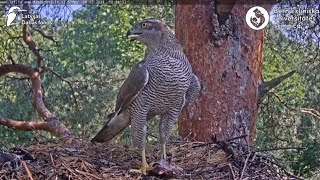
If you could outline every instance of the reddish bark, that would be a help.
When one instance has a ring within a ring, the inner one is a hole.
[[[61,127],[60,125],[61,123],[57,120],[52,120],[47,122],[43,121],[22,121],[6,118],[0,117],[0,124],[11,128],[24,131],[28,131],[41,130],[57,134],[56,131],[57,131],[56,127]],[[62,128],[61,130],[63,131]]]
[[[26,24],[24,24],[22,29],[23,33],[23,38],[24,42],[28,45],[29,48],[33,53],[36,57],[37,59],[37,63],[38,67],[42,67],[43,65],[43,59],[38,50],[36,46],[36,44],[33,40],[28,29],[30,27]],[[26,17],[22,19],[27,22],[30,20],[30,19],[28,15],[30,14],[30,3],[24,3],[23,5],[23,9],[27,11],[25,11],[21,12],[23,13],[23,17]]]
[[[59,121],[46,107],[42,99],[41,80],[40,75],[37,71],[30,67],[24,65],[18,64],[11,64],[9,65],[4,65],[0,66],[0,77],[5,74],[13,72],[16,73],[21,73],[26,75],[31,78],[32,85],[34,102],[36,110],[40,117],[44,118],[47,122],[19,122],[15,120],[0,117],[0,124],[16,129],[29,131],[32,130],[44,130],[52,133],[59,136],[67,136],[72,133],[61,123]]]
[[[8,127],[20,130],[28,131],[37,130],[42,130],[50,132],[56,135],[65,137],[71,135],[70,130],[63,125],[46,107],[43,101],[41,86],[41,81],[40,74],[38,71],[40,67],[43,72],[50,71],[55,73],[52,69],[43,66],[43,58],[40,54],[35,42],[33,40],[28,28],[30,27],[26,24],[24,24],[22,29],[23,35],[23,39],[29,48],[36,57],[38,69],[34,69],[28,66],[20,64],[14,64],[4,65],[0,66],[0,77],[5,74],[13,72],[16,73],[21,73],[27,75],[30,79],[32,83],[33,97],[35,108],[40,117],[41,117],[45,120],[44,122],[28,121],[19,121],[7,118],[0,117],[0,124]],[[30,14],[30,3],[23,3],[23,9],[28,11],[23,11],[24,18],[23,20],[27,22],[31,18],[27,15]]]
[[[251,29],[246,25],[245,18],[246,12],[254,5],[234,5],[230,13],[231,17],[227,26],[223,29],[214,13],[214,4],[201,4],[199,0],[188,3],[185,1],[178,1],[175,8],[176,35],[184,48],[184,50],[193,68],[194,73],[199,77],[203,87],[200,98],[195,103],[190,105],[184,109],[178,123],[179,127],[179,135],[184,138],[201,141],[210,141],[211,135],[216,135],[218,140],[222,140],[246,134],[250,136],[250,143],[254,138],[257,114],[258,110],[259,91],[258,90],[261,78],[262,55],[264,36],[263,31],[256,31]],[[224,33],[228,35],[218,36]]]
[[[44,118],[50,118],[54,117],[54,115],[50,113],[50,112],[45,106],[42,100],[41,81],[39,73],[32,68],[24,65],[18,64],[14,64],[16,65],[4,65],[0,67],[0,76],[1,76],[7,73],[12,72],[21,73],[27,75],[31,78],[33,93],[34,100],[35,104],[36,107],[35,107],[40,116]]]

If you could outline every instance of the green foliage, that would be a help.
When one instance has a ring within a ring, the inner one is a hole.
[[[274,154],[283,160],[285,165],[292,170],[299,176],[313,176],[312,172],[320,168],[319,157],[320,152],[319,135],[320,121],[309,114],[302,114],[299,108],[308,108],[320,110],[319,76],[319,68],[316,68],[320,61],[314,52],[318,49],[317,44],[312,41],[298,41],[290,38],[290,32],[281,31],[272,26],[272,23],[266,31],[266,41],[264,49],[264,56],[263,73],[264,81],[269,81],[292,70],[297,70],[297,73],[271,91],[261,104],[257,124],[257,136],[256,141],[257,145],[267,148],[274,147],[284,147],[289,146],[306,147],[306,150],[298,152],[292,151],[278,152]]]
[[[79,10],[72,12],[72,18],[68,17],[68,7],[51,7],[45,6],[39,9],[34,9],[33,13],[47,14],[47,12],[57,12],[46,19],[41,19],[53,22],[52,26],[48,25],[39,27],[45,34],[54,36],[58,43],[46,39],[36,31],[30,29],[32,37],[43,56],[45,65],[51,68],[61,76],[59,77],[49,72],[41,74],[44,100],[48,109],[52,112],[78,136],[91,137],[105,122],[106,115],[112,111],[117,91],[133,64],[142,59],[144,55],[144,48],[141,44],[130,42],[126,35],[127,30],[135,23],[145,18],[156,17],[173,24],[172,11],[172,6],[151,5],[153,6],[127,4],[111,5],[106,4],[99,6],[85,6]],[[0,78],[0,107],[0,116],[24,121],[41,120],[34,109],[30,84],[27,79],[19,80],[15,78],[24,78],[23,75],[13,73]],[[0,64],[11,64],[9,56],[16,62],[36,67],[35,58],[22,39],[22,27],[18,25],[0,30],[0,41],[2,45],[0,49]],[[0,139],[2,139],[0,146],[8,146],[29,141],[34,138],[53,138],[46,132],[21,132],[0,126]],[[126,140],[131,136],[130,129],[127,129],[119,139]],[[72,84],[72,89],[68,83]]]
[[[319,156],[320,158],[320,144],[318,140],[308,140],[310,141],[305,141],[301,144],[307,149],[305,151],[295,152],[290,152],[285,154],[284,157],[294,163],[289,164],[289,166],[293,169],[295,174],[301,174],[308,177],[312,176],[317,170],[319,170],[320,161]]]
[[[72,11],[72,18],[60,19],[69,15],[66,7],[55,7],[56,14],[45,20],[55,22],[51,25],[41,26],[40,29],[46,34],[54,36],[58,43],[46,39],[36,31],[31,29],[32,38],[40,49],[41,54],[47,67],[52,67],[61,77],[48,73],[41,73],[44,101],[48,109],[55,114],[77,135],[83,137],[90,137],[98,131],[104,123],[107,114],[113,110],[115,98],[119,87],[134,63],[142,59],[144,55],[144,47],[140,44],[130,42],[125,35],[130,26],[142,19],[154,17],[165,20],[170,26],[174,26],[172,6],[153,6],[125,4],[115,5],[106,4],[99,6],[85,6],[76,11]],[[320,165],[319,159],[320,155],[320,121],[309,114],[303,114],[299,111],[301,107],[320,110],[320,64],[318,44],[310,38],[292,38],[302,36],[297,32],[281,31],[269,24],[266,34],[264,53],[263,76],[265,81],[271,80],[292,70],[297,70],[297,73],[271,91],[261,104],[257,124],[257,131],[256,144],[261,147],[304,146],[307,150],[298,152],[294,151],[278,152],[273,154],[283,159],[285,165],[296,173],[307,177],[312,176],[314,171],[319,171]],[[30,81],[26,80],[24,75],[12,73],[0,78],[0,116],[26,121],[41,120],[34,108],[32,100],[32,91],[30,87]],[[20,25],[7,28],[0,28],[0,64],[11,64],[10,56],[15,62],[37,67],[35,58],[22,40],[22,30]],[[9,146],[30,141],[35,138],[53,138],[46,132],[21,132],[0,126],[0,147]],[[154,140],[153,135],[158,135],[157,121],[151,121],[148,126],[149,140]],[[131,129],[127,128],[117,140],[129,143]],[[0,15],[4,16],[4,11],[0,8]],[[72,84],[72,89],[68,83]]]

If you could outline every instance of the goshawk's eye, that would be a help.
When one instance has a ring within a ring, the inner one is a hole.
[[[147,27],[147,23],[142,23],[141,26],[143,29]]]

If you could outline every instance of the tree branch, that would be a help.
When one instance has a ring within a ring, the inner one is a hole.
[[[45,38],[50,40],[56,43],[57,42],[53,37],[52,35],[46,35],[42,30],[34,28],[33,26],[32,29],[40,34]]]
[[[285,150],[304,150],[307,148],[303,147],[279,147],[275,148],[263,149],[258,149],[253,152],[263,152],[270,151]]]
[[[28,131],[40,130],[49,132],[55,135],[60,136],[69,135],[70,133],[70,131],[62,124],[56,119],[54,118],[49,121],[21,121],[8,118],[0,117],[0,125],[6,126],[17,130]]]
[[[296,71],[294,70],[290,72],[283,75],[272,80],[267,82],[263,82],[259,87],[259,99],[261,100],[269,91],[277,86],[285,80],[293,75]]]
[[[24,42],[28,45],[29,48],[33,53],[36,57],[37,59],[37,63],[38,67],[42,67],[43,65],[43,59],[38,50],[34,41],[33,40],[29,31],[27,23],[23,24],[23,30],[22,28],[23,34],[23,38]],[[28,3],[24,3],[23,5],[23,9],[27,11],[22,11],[24,19],[23,17],[23,19],[26,23],[27,22],[31,19],[28,16],[28,15],[30,11],[30,4]]]
[[[61,80],[67,83],[71,89],[72,91],[72,96],[74,100],[75,105],[79,110],[79,103],[76,97],[74,88],[71,81],[68,79],[64,78],[58,73],[51,68],[48,70],[51,72]]]
[[[35,105],[36,105],[36,109],[39,114],[42,118],[50,118],[54,117],[54,115],[50,113],[50,112],[45,106],[42,100],[41,81],[40,75],[37,71],[32,68],[25,65],[17,64],[10,64],[8,65],[4,65],[0,66],[0,76],[12,72],[20,73],[28,75],[31,79],[33,92]]]
[[[16,77],[6,76],[4,77],[12,80],[22,81],[31,79],[28,77],[22,77],[20,78]]]
[[[38,113],[40,117],[42,117],[51,128],[56,129],[56,133],[55,134],[59,136],[67,136],[71,134],[71,133],[63,124],[59,122],[57,118],[48,110],[44,104],[42,97],[41,82],[40,73],[32,68],[28,66],[19,64],[6,64],[8,65],[4,65],[0,66],[0,77],[5,74],[13,72],[17,73],[21,73],[26,75],[30,77],[32,86],[34,102],[35,104],[35,108]],[[24,128],[28,129],[28,122],[21,122],[22,124],[15,123],[11,124],[10,123],[7,125],[16,125],[19,127],[23,125],[27,126]],[[36,128],[37,126],[41,131],[44,126],[45,125],[38,124],[34,124]],[[48,131],[53,133],[53,130]],[[25,129],[21,128],[19,129],[23,130]],[[7,122],[9,121],[5,121],[3,122]]]
[[[24,161],[22,161],[22,164],[26,172],[28,177],[29,177],[30,180],[34,180],[34,177],[33,179],[32,174],[29,169],[26,162]]]
[[[306,113],[315,117],[318,119],[320,119],[320,112],[314,109],[305,108],[301,108],[300,111],[304,113]]]
[[[39,67],[40,69],[45,72],[51,69],[43,66],[43,59],[37,47],[30,34],[27,23],[24,23],[22,28],[23,36],[23,40],[36,57],[37,63],[37,69],[24,65],[20,64],[15,64],[12,58],[8,57],[11,59],[12,64],[8,64],[0,66],[0,77],[6,74],[11,73],[19,73],[27,75],[30,79],[33,92],[33,99],[35,106],[35,108],[40,117],[44,119],[44,122],[35,122],[17,121],[12,119],[4,118],[0,117],[0,124],[13,128],[26,131],[38,130],[42,130],[50,132],[58,136],[67,136],[71,135],[70,130],[63,125],[46,107],[43,101],[42,89],[41,84],[42,84],[39,71]],[[23,9],[27,11],[23,11],[23,19],[25,22],[29,22],[30,18],[28,15],[30,11],[30,5],[27,1],[23,3]],[[39,31],[38,32],[44,36],[46,35]],[[47,38],[50,36],[46,36]]]
[[[25,65],[17,64],[6,64],[1,66],[0,67],[0,77],[6,74],[13,72],[18,73],[16,72],[20,73],[30,76],[32,76],[33,71],[34,73],[34,69],[32,69],[32,68]]]

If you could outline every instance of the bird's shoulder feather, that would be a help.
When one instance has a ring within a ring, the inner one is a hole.
[[[149,74],[147,69],[145,65],[145,61],[143,60],[139,62],[132,68],[132,69],[127,78],[123,83],[119,91],[117,98],[116,104],[115,111],[118,114],[124,109],[128,107],[130,104],[136,97],[145,86],[148,82],[149,78]]]

